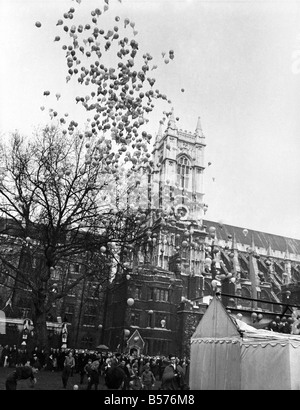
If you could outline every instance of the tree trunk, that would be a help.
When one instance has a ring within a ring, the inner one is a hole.
[[[49,343],[47,327],[46,320],[47,322],[47,312],[45,308],[45,298],[41,298],[37,303],[34,303],[33,321],[34,327],[34,338],[37,346],[42,349],[45,349],[45,351],[48,351],[49,347]]]

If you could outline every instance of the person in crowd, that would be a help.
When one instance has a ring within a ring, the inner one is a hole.
[[[36,383],[36,378],[35,376],[38,371],[38,369],[34,367],[27,365],[25,366],[20,366],[16,367],[16,369],[7,376],[5,384],[6,388],[6,390],[17,390],[17,381],[22,380],[30,379],[32,383],[32,388]]]
[[[127,378],[125,373],[122,367],[113,365],[107,369],[105,376],[105,383],[108,389],[111,390],[123,390],[123,387],[125,382]]]
[[[56,369],[54,370],[61,371],[65,368],[64,367],[65,359],[67,355],[67,351],[64,349],[55,349],[54,358],[56,358]]]
[[[148,363],[146,363],[144,367],[144,371],[142,372],[141,379],[143,390],[152,390],[155,384],[155,377],[153,373],[150,369],[150,364]]]
[[[129,390],[142,390],[143,385],[142,384],[141,378],[138,373],[138,369],[137,367],[133,367],[132,369],[133,373],[130,378],[129,385]]]
[[[99,374],[100,368],[99,370],[100,364],[100,363],[98,359],[94,361],[93,361],[88,369],[88,381],[87,390],[91,390],[94,385],[94,390],[98,390],[99,380]]]
[[[185,383],[184,373],[182,367],[177,363],[177,359],[175,355],[171,354],[172,355],[169,355],[170,364],[165,367],[162,377],[161,388],[159,389],[164,390],[182,390],[186,388]]]
[[[38,353],[37,355],[42,368],[44,369],[46,365],[46,353],[44,348],[41,348]]]
[[[138,358],[134,358],[131,363],[131,367],[133,371],[137,370],[137,374],[140,375],[139,372],[139,360]]]
[[[68,380],[71,374],[71,370],[75,367],[75,360],[73,356],[73,352],[71,350],[65,358],[64,365],[64,367],[62,373],[62,377],[63,387],[66,388],[67,388],[67,386]]]
[[[1,362],[1,366],[6,367],[4,364],[5,364],[5,360],[6,356],[8,358],[9,345],[5,345],[2,350],[0,361]]]
[[[33,368],[33,366],[39,369],[40,371],[42,366],[36,353],[34,353],[30,361],[30,364]]]
[[[79,353],[77,367],[80,378],[80,384],[83,384],[84,382],[84,376],[87,374],[85,370],[85,366],[87,365],[88,361],[88,356],[87,352],[81,352],[83,353]]]
[[[126,361],[125,357],[121,357],[120,362],[117,366],[121,368],[124,372],[126,377],[125,377],[122,389],[124,390],[128,390],[129,389],[130,373],[128,367],[128,363],[126,363]]]

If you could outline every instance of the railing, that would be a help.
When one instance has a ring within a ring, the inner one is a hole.
[[[220,295],[223,296],[234,299],[238,299],[251,301],[254,302],[258,302],[261,304],[268,304],[272,305],[276,308],[275,309],[273,308],[269,310],[273,312],[277,312],[276,311],[283,316],[289,309],[292,313],[292,308],[294,307],[298,309],[300,309],[300,305],[291,304],[287,302],[286,303],[270,301],[266,300],[250,298],[250,297],[241,296],[233,295],[221,292]],[[278,309],[276,309],[277,305],[283,307],[282,312],[278,312]]]

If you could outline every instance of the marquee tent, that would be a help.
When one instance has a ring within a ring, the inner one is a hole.
[[[212,300],[196,329],[191,339],[190,376],[190,388],[196,390],[300,390],[300,336],[279,333],[261,329],[256,329],[239,320],[234,318],[226,311],[219,298],[215,296]]]

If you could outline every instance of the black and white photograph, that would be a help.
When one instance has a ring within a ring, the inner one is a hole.
[[[147,405],[200,405],[199,391],[300,390],[300,0],[0,0],[0,390],[60,391],[96,390],[101,404],[137,407]]]

